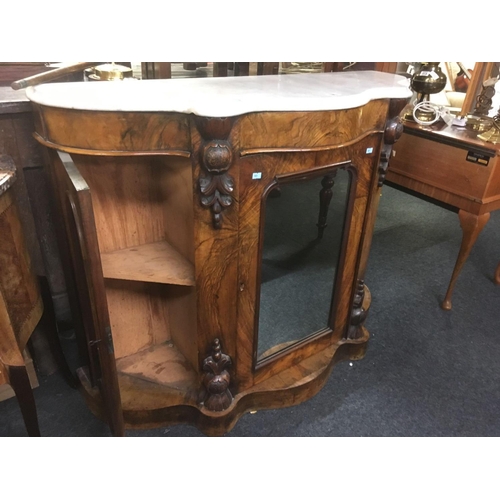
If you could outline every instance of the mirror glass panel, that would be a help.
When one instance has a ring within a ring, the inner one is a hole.
[[[304,338],[330,327],[335,277],[341,250],[344,225],[346,218],[352,173],[348,170],[338,168],[318,177],[296,178],[292,181],[279,183],[269,191],[264,204],[265,209],[262,248],[261,283],[258,327],[257,362],[294,344]],[[326,227],[322,230],[322,220],[326,216]]]

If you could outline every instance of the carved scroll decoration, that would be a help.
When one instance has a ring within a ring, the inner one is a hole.
[[[211,118],[195,117],[196,125],[202,139],[199,152],[199,160],[202,171],[198,180],[198,184],[200,191],[200,199],[202,206],[211,210],[213,227],[219,230],[222,226],[222,211],[233,204],[235,184],[233,178],[228,172],[233,162],[232,146],[228,139],[233,123],[233,118]]]
[[[233,396],[229,390],[230,379],[230,375],[227,370],[232,364],[231,357],[223,353],[221,349],[220,341],[217,337],[212,344],[212,354],[204,359],[202,368],[205,373],[203,380],[207,393],[204,404],[207,409],[213,411],[222,411],[228,408],[233,400]]]
[[[350,323],[347,334],[347,339],[352,340],[358,339],[362,337],[362,326],[369,312],[363,308],[363,303],[365,295],[365,291],[364,280],[359,279],[357,282],[355,294],[351,314]]]
[[[386,127],[384,133],[384,139],[378,171],[379,175],[378,183],[378,187],[382,187],[385,180],[393,145],[402,135],[404,127],[399,115],[387,120]]]

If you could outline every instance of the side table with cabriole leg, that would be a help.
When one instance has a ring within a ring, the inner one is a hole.
[[[500,145],[481,141],[473,131],[438,123],[431,126],[421,126],[406,121],[403,135],[394,148],[386,178],[386,184],[458,213],[458,217],[462,231],[462,241],[446,293],[441,305],[444,310],[452,310],[452,295],[460,274],[481,232],[486,225],[492,212],[500,209]],[[500,268],[496,268],[496,281],[500,283]]]

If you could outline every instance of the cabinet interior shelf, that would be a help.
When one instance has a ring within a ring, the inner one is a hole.
[[[105,278],[125,280],[149,282],[191,286],[195,286],[194,266],[166,241],[152,243],[136,246],[101,254],[103,274]]]
[[[135,354],[121,358],[117,360],[117,367],[118,371],[136,378],[152,382],[181,391],[188,391],[193,388],[198,388],[199,383],[197,376],[185,358],[170,340],[164,343],[156,346],[152,346]]]

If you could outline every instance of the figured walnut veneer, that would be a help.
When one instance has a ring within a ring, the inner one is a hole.
[[[407,100],[401,100],[390,110],[391,99],[379,99],[351,109],[331,111],[249,113],[225,119],[166,112],[94,112],[37,105],[37,139],[50,149],[52,181],[63,226],[62,245],[68,255],[68,273],[76,278],[72,285],[76,317],[82,320],[81,339],[88,363],[79,372],[85,398],[94,412],[109,422],[115,434],[123,434],[125,426],[143,428],[189,421],[211,436],[229,431],[241,415],[249,410],[287,406],[304,401],[320,390],[337,360],[361,358],[369,335],[362,325],[371,300],[363,282],[380,190],[378,168],[387,119],[396,116]],[[262,363],[257,363],[255,326],[258,316],[262,202],[271,186],[296,178],[311,176],[324,180],[319,226],[327,230],[325,216],[336,169],[346,169],[351,177],[351,188],[329,327],[295,344],[280,347]],[[71,154],[66,161],[56,150]]]

